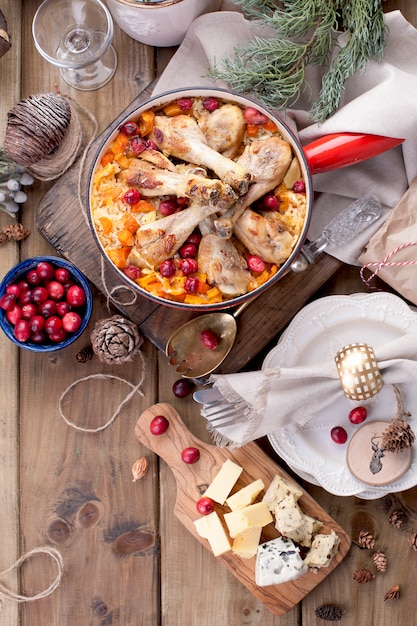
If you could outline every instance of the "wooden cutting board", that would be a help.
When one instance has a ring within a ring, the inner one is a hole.
[[[236,449],[220,448],[197,439],[187,428],[174,408],[168,404],[160,403],[150,407],[141,414],[135,428],[135,435],[140,442],[157,454],[169,465],[175,477],[177,489],[177,495],[174,511],[175,515],[194,537],[210,550],[208,543],[197,534],[193,521],[201,517],[196,508],[196,503],[219,470],[225,460],[230,459],[242,467],[243,471],[235,489],[239,489],[260,477],[267,487],[277,473],[295,484],[293,479],[259,448],[257,444],[251,443]],[[333,529],[341,539],[338,551],[327,568],[322,568],[316,573],[309,572],[297,580],[278,585],[260,587],[255,584],[255,558],[243,559],[231,552],[218,557],[235,576],[245,586],[276,615],[281,615],[291,609],[332,572],[343,559],[349,550],[351,541],[348,535],[319,505],[312,497],[304,492],[299,501],[301,509],[307,514],[323,522],[322,532],[328,534]],[[164,415],[169,420],[169,427],[164,434],[156,436],[150,432],[150,422],[157,415]],[[187,465],[181,460],[181,450],[190,446],[199,448],[200,458],[195,464]],[[263,529],[261,540],[265,541],[279,536],[272,523]],[[216,505],[216,510],[220,514],[228,511],[228,507]]]
[[[86,208],[89,175],[96,154],[104,139],[128,113],[135,110],[139,104],[149,98],[152,90],[152,84],[138,96],[91,145],[85,157],[80,157],[73,167],[62,176],[41,199],[38,207],[36,219],[38,229],[45,239],[61,254],[73,262],[103,294],[113,291],[120,283],[120,279],[109,263],[104,260],[89,226],[85,211],[80,206],[79,197]],[[261,352],[285,327],[293,317],[326,281],[333,277],[342,265],[340,261],[323,253],[315,263],[300,273],[289,273],[251,303],[239,317],[237,338],[232,350],[217,372],[226,373],[239,371]],[[143,335],[164,352],[167,341],[173,332],[183,323],[199,314],[156,304],[139,294],[133,304],[123,303],[126,293],[116,292],[117,308],[139,326]]]

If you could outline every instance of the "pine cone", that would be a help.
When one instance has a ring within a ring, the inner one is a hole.
[[[369,549],[373,549],[375,545],[375,539],[371,533],[367,531],[363,530],[361,530],[358,537],[358,543],[363,547]]]
[[[7,22],[3,13],[0,10],[0,58],[10,49],[11,45],[11,36],[8,30]]]
[[[404,523],[406,522],[407,518],[406,514],[402,510],[396,509],[391,512],[388,519],[390,524],[391,524],[397,528],[401,528]]]
[[[342,619],[343,612],[341,608],[336,605],[321,605],[315,609],[315,614],[318,618],[329,621],[338,621]]]
[[[127,319],[119,315],[115,315],[110,318],[97,322],[95,327],[91,334],[92,349],[102,362],[109,364],[120,364],[132,360],[134,355],[143,343],[143,338],[139,333],[137,326]]]
[[[382,572],[386,572],[387,568],[387,558],[386,556],[382,551],[378,550],[373,556],[373,561],[375,566],[378,571]]]
[[[396,585],[394,586],[388,590],[384,597],[384,601],[392,599],[398,600],[400,596],[400,585]]]
[[[75,356],[76,360],[80,363],[85,363],[92,359],[94,353],[91,345],[87,346],[86,346],[78,351]]]
[[[375,577],[373,573],[370,570],[366,569],[357,569],[353,574],[353,579],[357,582],[362,584],[363,583],[371,582]]]
[[[408,542],[410,546],[413,550],[417,551],[417,534],[414,534],[408,538]]]
[[[4,243],[9,240],[21,241],[30,235],[30,231],[25,229],[23,225],[19,223],[13,224],[3,226],[1,232],[2,237],[1,238],[0,243]],[[5,239],[2,238],[5,237]]]
[[[383,450],[394,452],[400,452],[411,446],[415,439],[415,436],[410,426],[404,417],[400,417],[394,419],[383,432],[381,436],[381,446]]]

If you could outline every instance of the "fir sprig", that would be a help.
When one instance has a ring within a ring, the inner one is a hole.
[[[311,106],[311,117],[320,123],[329,117],[339,106],[346,80],[359,71],[364,71],[369,60],[382,58],[387,39],[387,32],[380,0],[285,0],[279,4],[272,0],[234,0],[240,6],[248,18],[252,18],[276,31],[278,36],[269,38],[255,37],[244,47],[236,48],[234,57],[225,57],[209,71],[212,78],[225,80],[231,89],[243,93],[252,93],[267,105],[280,109],[295,105],[302,92],[311,90],[306,79],[306,69],[308,65],[318,65],[324,68],[320,92],[317,99]],[[344,46],[336,42],[336,37],[344,33]]]

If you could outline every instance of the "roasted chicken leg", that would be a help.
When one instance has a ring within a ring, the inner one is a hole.
[[[204,109],[203,103],[199,102],[199,106],[194,106],[193,111],[199,126],[204,134],[210,147],[227,157],[231,159],[235,158],[239,153],[245,133],[246,125],[242,109],[236,105],[232,104],[226,104],[211,112]]]
[[[247,192],[250,180],[250,174],[242,165],[224,156],[209,146],[206,138],[194,118],[187,115],[178,115],[173,117],[155,116],[154,127],[149,136],[164,153],[198,165],[204,166],[211,170],[225,183],[229,185],[238,192],[238,195],[243,195]]]
[[[242,215],[237,221],[234,226],[234,233],[239,240],[244,244],[251,254],[257,255],[262,258],[265,262],[273,263],[280,265],[287,260],[290,255],[297,240],[297,237],[291,234],[280,219],[278,213],[272,212],[261,215],[250,209],[246,209]]]

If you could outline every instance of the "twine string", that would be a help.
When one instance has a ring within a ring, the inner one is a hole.
[[[22,595],[15,592],[10,589],[5,585],[0,582],[0,594],[6,598],[19,603],[33,601],[44,598],[52,593],[57,589],[60,584],[62,578],[64,567],[63,557],[59,551],[52,547],[45,546],[33,549],[19,558],[16,562],[7,569],[1,572],[0,573],[0,577],[20,567],[25,562],[37,554],[45,554],[49,556],[55,564],[58,571],[56,577],[46,589],[33,595]],[[0,604],[0,610],[2,608]]]
[[[379,273],[384,267],[401,267],[415,265],[417,264],[417,260],[403,261],[390,261],[391,258],[404,249],[417,245],[417,241],[410,241],[412,242],[407,242],[398,246],[389,253],[382,261],[370,262],[362,266],[360,270],[360,276],[362,280],[370,289],[381,290],[370,283]],[[364,274],[365,270],[372,267],[376,268],[372,274],[367,279]]]
[[[64,390],[59,400],[59,412],[60,416],[66,424],[79,431],[87,433],[96,433],[105,429],[113,423],[113,422],[120,413],[124,405],[137,393],[144,398],[144,394],[141,388],[145,375],[145,362],[143,354],[139,351],[142,367],[142,374],[139,382],[135,385],[124,379],[115,375],[109,374],[93,374],[76,380]],[[63,402],[68,393],[75,387],[81,383],[92,379],[111,380],[116,380],[125,384],[132,389],[131,390],[117,407],[112,415],[107,422],[96,428],[87,428],[79,426],[70,420],[65,414],[63,408]]]

